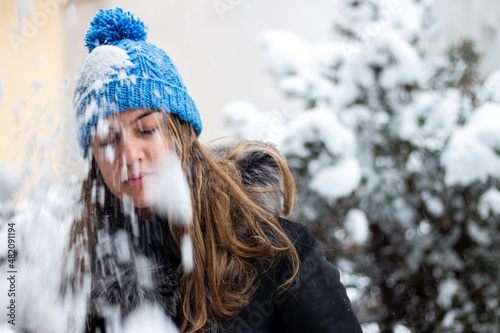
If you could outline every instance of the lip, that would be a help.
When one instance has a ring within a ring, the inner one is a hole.
[[[138,187],[143,186],[146,179],[152,175],[151,173],[141,173],[138,175],[131,175],[124,183],[131,187]]]

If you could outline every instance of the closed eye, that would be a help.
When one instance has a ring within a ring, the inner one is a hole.
[[[118,137],[116,136],[115,136],[110,139],[106,141],[100,143],[100,146],[103,147],[108,146],[113,144],[117,141]]]
[[[142,135],[146,135],[155,133],[158,129],[159,128],[153,128],[155,129],[147,130],[139,130],[138,132]]]

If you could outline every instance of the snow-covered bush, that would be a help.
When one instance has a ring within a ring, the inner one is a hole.
[[[337,40],[323,43],[309,43],[287,32],[273,31],[264,35],[264,45],[269,53],[268,69],[278,88],[287,96],[304,100],[304,112],[291,120],[283,119],[284,131],[275,136],[275,142],[288,159],[300,189],[296,219],[308,225],[325,246],[327,257],[346,273],[345,282],[350,291],[365,331],[387,332],[494,332],[500,327],[500,288],[496,278],[500,272],[497,264],[500,257],[499,208],[500,200],[500,89],[498,73],[493,74],[481,88],[477,71],[479,58],[470,40],[452,46],[439,63],[430,63],[425,54],[425,38],[433,31],[430,1],[344,0],[344,21],[336,24]],[[266,125],[269,115],[252,106],[252,117],[240,117],[239,129],[253,127],[253,131],[236,133],[251,139],[260,139],[253,134]]]

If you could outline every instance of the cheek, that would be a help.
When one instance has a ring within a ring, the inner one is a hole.
[[[157,144],[156,154],[157,156],[167,153],[165,154],[170,154],[173,150],[172,143],[169,135],[164,135],[163,140]]]
[[[114,192],[116,188],[120,183],[119,177],[120,175],[118,168],[118,163],[109,161],[106,157],[102,156],[97,156],[93,155],[99,168],[101,174],[106,185],[110,190]]]
[[[106,165],[102,167],[100,167],[100,168],[102,176],[106,184],[109,187],[113,186],[116,182],[115,179],[118,172],[115,172],[115,168],[111,165]]]
[[[163,138],[154,141],[154,143],[150,145],[146,151],[147,158],[153,165],[162,157],[171,153],[171,146],[169,141]]]
[[[156,162],[159,158],[161,156],[167,152],[169,152],[163,147],[152,147],[149,152],[150,159],[154,162]]]

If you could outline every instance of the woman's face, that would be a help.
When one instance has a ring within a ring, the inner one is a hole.
[[[120,112],[109,116],[99,122],[91,140],[91,146],[93,154],[106,185],[115,196],[121,199],[127,198],[136,208],[142,208],[150,206],[151,202],[146,200],[145,183],[154,173],[154,166],[160,157],[171,151],[171,143],[164,124],[164,114],[160,111],[140,108]]]

